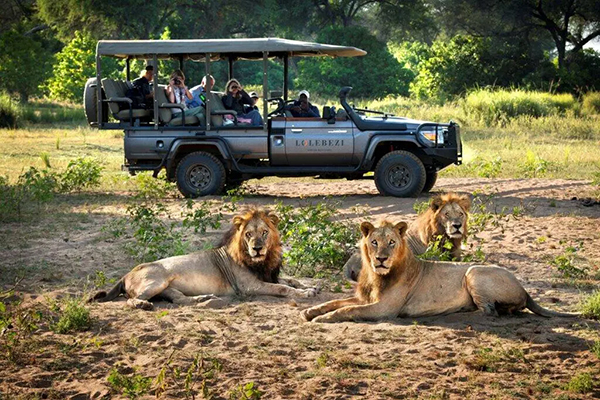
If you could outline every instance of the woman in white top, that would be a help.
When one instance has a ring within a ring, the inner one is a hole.
[[[186,117],[195,115],[199,118],[200,124],[205,125],[205,118],[204,107],[202,106],[191,108],[187,107],[186,102],[193,99],[193,96],[190,92],[185,84],[185,76],[182,70],[174,70],[169,79],[169,84],[167,87],[167,94],[171,103],[181,105]],[[174,118],[181,116],[182,108],[171,108]]]

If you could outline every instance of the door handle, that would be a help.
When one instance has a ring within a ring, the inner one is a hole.
[[[291,132],[296,133],[302,132],[304,130],[300,129],[291,129]]]

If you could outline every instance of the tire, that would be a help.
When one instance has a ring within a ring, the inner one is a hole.
[[[376,187],[381,194],[386,196],[405,197],[416,197],[424,188],[426,181],[426,171],[424,166],[420,159],[410,152],[399,150],[388,153],[382,157],[377,164],[374,175]]]
[[[83,99],[84,105],[84,110],[87,122],[91,126],[96,126],[97,122],[98,100],[98,87],[96,78],[89,78],[86,83],[84,89]],[[104,122],[108,122],[108,107],[106,103],[103,103],[103,116]]]
[[[426,180],[425,185],[422,190],[423,193],[428,193],[434,186],[437,180],[438,176],[437,170],[433,172],[430,172],[426,173]]]
[[[220,193],[225,185],[226,173],[224,166],[220,160],[212,154],[205,152],[195,152],[187,155],[182,159],[177,166],[176,173],[176,180],[179,191],[186,197],[191,198],[216,194]]]

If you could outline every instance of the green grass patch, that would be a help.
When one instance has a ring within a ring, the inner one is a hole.
[[[588,92],[583,96],[582,109],[583,113],[589,115],[600,114],[600,92]]]
[[[51,310],[57,314],[58,319],[55,324],[51,325],[51,329],[56,333],[63,334],[87,330],[91,327],[92,321],[89,309],[86,307],[83,299],[76,297],[68,297],[58,302],[54,303],[51,307]]]
[[[583,301],[580,306],[580,310],[582,314],[585,318],[596,319],[596,320],[600,319],[600,290],[597,290],[590,295],[586,297]]]
[[[580,373],[576,375],[566,384],[565,389],[571,392],[576,393],[587,393],[592,391],[594,386],[594,382],[591,374],[586,372],[587,373]]]

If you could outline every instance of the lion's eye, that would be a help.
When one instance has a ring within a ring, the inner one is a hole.
[[[448,219],[450,216],[449,212],[446,212],[445,215]]]
[[[247,232],[246,235],[247,238],[251,238],[252,236],[253,235],[249,232]]]
[[[459,213],[459,215],[457,216],[462,217],[465,215],[462,213],[463,212]]]
[[[264,238],[266,235],[267,237],[268,231],[267,230],[264,230],[262,234]]]
[[[389,243],[389,245],[395,245],[396,242],[394,240],[390,240]]]
[[[373,246],[377,246],[378,244],[376,240],[372,240],[372,242],[371,242]]]

